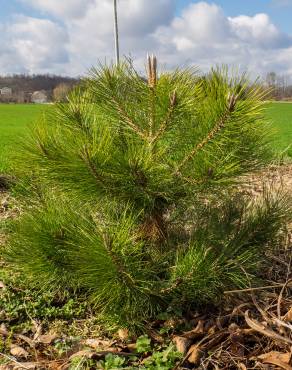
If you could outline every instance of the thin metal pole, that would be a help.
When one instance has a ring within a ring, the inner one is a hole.
[[[114,23],[115,41],[115,48],[116,60],[116,64],[118,65],[120,60],[119,49],[119,41],[118,24],[117,7],[117,0],[114,0]]]

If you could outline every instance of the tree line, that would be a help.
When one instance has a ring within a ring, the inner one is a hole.
[[[48,101],[63,101],[66,97],[69,91],[81,81],[81,78],[76,78],[51,74],[34,74],[30,75],[24,74],[14,74],[12,75],[0,75],[0,89],[7,87],[12,90],[12,94],[0,94],[0,102],[28,103],[31,102],[31,95],[36,91],[45,91]],[[270,95],[271,99],[282,100],[288,100],[292,99],[292,85],[289,80],[289,76],[285,75],[279,75],[275,72],[268,72],[263,81],[263,85],[271,90]]]
[[[279,75],[275,72],[271,72],[267,73],[266,77],[264,82],[267,87],[271,89],[271,90],[270,94],[271,98],[278,100],[292,100],[292,85],[290,81],[289,76],[285,75]]]
[[[8,102],[23,103],[30,102],[31,95],[36,91],[44,91],[48,97],[48,101],[62,100],[67,92],[80,82],[80,78],[75,78],[63,76],[48,74],[43,75],[37,74],[33,75],[19,74],[10,75],[0,76],[0,89],[6,87],[12,90],[12,94],[0,94],[0,102]]]

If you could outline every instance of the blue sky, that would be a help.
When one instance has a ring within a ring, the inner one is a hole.
[[[19,13],[28,15],[39,16],[40,14],[39,12],[33,9],[20,1],[12,0],[0,0],[0,10],[1,8],[0,15],[0,20],[3,21],[7,20],[7,18],[9,18],[14,14]]]
[[[263,76],[270,71],[292,78],[292,0],[216,0],[212,1],[170,0],[118,0],[121,54],[132,57],[138,68],[143,68],[146,52],[154,52],[165,67],[170,68],[183,64],[196,64],[203,70],[207,70],[214,64],[226,64],[248,70],[251,74]],[[87,72],[90,67],[100,61],[110,61],[114,58],[113,47],[112,6],[113,0],[0,0],[0,73],[57,73],[73,75],[81,75]]]

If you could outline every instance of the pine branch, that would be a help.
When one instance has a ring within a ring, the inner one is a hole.
[[[155,143],[164,133],[172,117],[175,107],[177,103],[177,95],[175,90],[170,97],[170,102],[168,110],[166,116],[165,120],[162,122],[159,129],[155,135],[152,140],[152,143]]]
[[[127,273],[125,268],[120,260],[116,255],[113,250],[112,246],[112,242],[108,235],[104,234],[103,235],[104,246],[108,253],[119,274],[125,277],[128,283],[132,286],[136,285],[135,284],[133,278]]]
[[[196,180],[192,178],[183,176],[182,177],[181,173],[178,173],[183,180],[189,184],[194,185],[201,185],[205,182],[202,180]]]
[[[230,94],[227,99],[227,106],[226,110],[222,116],[205,138],[193,148],[193,149],[182,161],[178,166],[175,173],[178,174],[183,166],[189,161],[194,158],[199,151],[206,146],[209,142],[213,140],[216,136],[225,126],[230,116],[234,110],[237,102],[238,96],[231,94]]]
[[[80,157],[87,166],[93,176],[96,180],[98,184],[101,184],[105,182],[103,180],[99,174],[95,165],[92,161],[89,154],[88,148],[85,145],[83,148],[83,154],[85,155],[80,155]]]
[[[36,142],[37,144],[37,145],[43,154],[47,157],[49,157],[49,153],[39,138],[38,138]]]
[[[190,280],[192,276],[194,273],[194,267],[190,269],[190,270],[187,274],[187,275],[182,278],[183,277],[179,277],[175,279],[171,286],[168,287],[160,290],[160,294],[166,294],[170,293],[176,289],[182,284],[183,284],[189,280]]]
[[[112,96],[111,99],[120,115],[124,118],[126,122],[132,130],[138,134],[139,136],[145,140],[145,134],[128,115],[120,103],[116,98]]]
[[[40,132],[40,127],[37,127],[34,132],[33,135],[33,137],[35,144],[42,154],[43,155],[46,157],[49,157],[49,152],[46,147],[42,138],[42,136]]]

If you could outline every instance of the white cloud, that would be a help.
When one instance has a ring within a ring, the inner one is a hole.
[[[224,14],[222,9],[214,4],[210,5],[204,2],[201,2],[196,4],[192,4],[182,12],[181,16],[174,19],[169,30],[177,35],[187,36],[191,39],[193,43],[200,44],[220,42],[228,38],[230,33],[228,21]]]
[[[66,30],[50,20],[44,19],[39,19],[20,15],[13,18],[13,23],[6,25],[2,25],[3,35],[4,35],[0,49],[1,52],[0,63],[1,72],[24,72],[28,73],[41,72],[49,72],[69,62],[68,53],[65,46],[69,39]]]
[[[253,17],[245,16],[240,16],[232,18],[229,18],[231,28],[234,33],[239,39],[246,43],[250,43],[255,46],[272,49],[285,47],[291,45],[292,38],[282,33],[278,30],[274,24],[272,24],[267,14],[258,14]]]
[[[132,55],[134,59],[142,60],[148,51],[158,51],[159,47],[157,40],[152,35],[160,25],[168,24],[172,20],[175,9],[175,0],[157,0],[150,4],[149,0],[118,0],[120,41],[121,54],[127,56]],[[96,6],[92,8],[83,18],[71,20],[65,23],[72,40],[69,45],[72,62],[71,66],[73,70],[77,72],[81,68],[84,72],[98,61],[111,60],[113,57],[114,42],[113,37],[113,4],[112,0],[96,0]]]
[[[266,14],[257,14],[253,16],[240,15],[236,17],[227,17],[222,8],[213,3],[197,2],[185,7],[180,16],[175,16],[176,0],[118,0],[121,55],[131,55],[139,68],[143,67],[146,52],[155,52],[162,63],[169,68],[182,64],[196,64],[204,70],[215,64],[225,63],[239,65],[244,69],[248,68],[254,74],[262,75],[271,70],[292,75],[292,38],[278,29]],[[113,0],[18,0],[30,4],[48,18],[53,15],[53,19],[42,19],[20,16],[14,18],[10,25],[0,25],[0,33],[4,35],[0,49],[0,72],[24,70],[35,72],[51,72],[71,74],[83,74],[98,61],[112,60],[114,54],[113,31]],[[9,58],[14,63],[7,66]],[[5,29],[2,33],[1,27]]]
[[[266,14],[258,14],[252,17],[243,15],[235,17],[226,17],[222,9],[217,5],[204,2],[201,2],[190,5],[184,9],[181,16],[175,17],[169,25],[158,28],[154,34],[160,45],[164,45],[166,49],[163,55],[165,61],[169,60],[173,64],[176,60],[179,62],[187,62],[197,64],[204,69],[216,64],[225,63],[240,66],[244,69],[248,69],[254,74],[262,75],[268,71],[273,69],[282,70],[285,74],[288,70],[287,66],[281,65],[277,62],[280,56],[287,52],[292,43],[292,37],[283,33],[274,25]],[[292,67],[292,60],[290,63]]]

